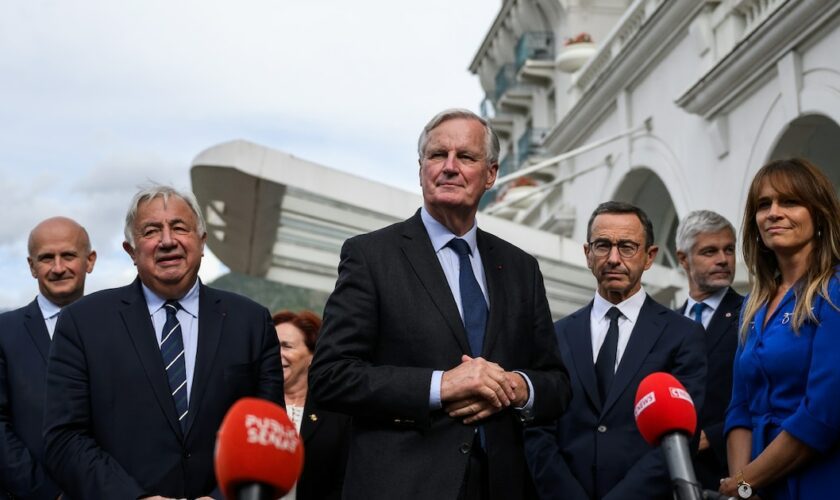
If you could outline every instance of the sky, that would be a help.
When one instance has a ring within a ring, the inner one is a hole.
[[[38,291],[26,262],[26,242],[30,228],[47,217],[62,215],[74,218],[87,228],[99,258],[86,286],[87,292],[128,284],[137,273],[121,246],[124,217],[129,200],[140,185],[152,181],[189,189],[189,165],[201,150],[228,140],[245,139],[332,167],[418,193],[415,143],[422,126],[437,112],[448,107],[464,107],[477,111],[483,94],[477,79],[467,68],[500,8],[501,0],[426,0],[422,2],[371,0],[75,0],[0,0],[0,277],[0,310],[24,306]],[[200,272],[207,282],[228,270],[208,251]]]

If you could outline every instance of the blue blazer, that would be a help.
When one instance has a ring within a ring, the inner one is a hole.
[[[198,345],[185,432],[180,428],[148,308],[138,279],[130,286],[94,293],[63,309],[57,324],[48,367],[44,435],[47,465],[62,488],[74,499],[125,499],[156,495],[178,498],[194,498],[206,495],[219,496],[214,475],[213,458],[216,433],[230,405],[245,396],[261,397],[283,405],[283,383],[276,333],[267,310],[249,299],[201,285],[199,291]]]
[[[526,455],[540,498],[571,500],[602,499],[631,500],[670,499],[671,495],[670,481],[663,455],[658,448],[651,448],[638,432],[633,414],[636,391],[642,379],[652,373],[662,371],[671,373],[685,386],[697,407],[701,409],[705,391],[706,361],[702,326],[659,304],[647,296],[603,406],[598,393],[590,336],[590,314],[592,303],[555,323],[555,329],[563,362],[569,369],[573,395],[569,408],[555,424],[526,430]]]
[[[50,338],[37,300],[33,300],[28,306],[0,315],[0,498],[43,499],[55,499],[60,492],[43,465],[44,454],[42,435],[42,421],[45,392],[47,359],[50,347]]]

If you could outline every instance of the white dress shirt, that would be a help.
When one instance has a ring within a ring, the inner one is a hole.
[[[605,340],[609,328],[610,320],[606,315],[610,308],[617,307],[621,313],[618,320],[618,328],[619,332],[616,355],[615,370],[617,368],[629,341],[632,331],[637,322],[640,311],[646,299],[646,293],[642,287],[635,294],[618,304],[613,304],[605,299],[596,291],[590,316],[590,325],[593,359],[593,365],[597,360],[599,351]]]
[[[50,339],[52,339],[59,314],[62,308],[53,303],[41,294],[39,293],[36,298],[40,310],[43,316]]]

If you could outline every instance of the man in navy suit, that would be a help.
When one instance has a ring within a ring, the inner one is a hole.
[[[37,280],[39,292],[35,299],[25,307],[0,315],[0,498],[55,499],[61,492],[43,465],[44,456],[41,424],[44,406],[47,361],[50,345],[58,315],[61,309],[83,296],[86,275],[93,270],[96,258],[86,230],[76,222],[64,217],[54,217],[41,222],[30,233],[28,243],[28,262],[32,276]]]
[[[532,493],[522,442],[522,421],[555,419],[564,409],[569,397],[568,377],[557,352],[541,273],[534,257],[477,227],[476,214],[481,195],[494,184],[498,168],[499,141],[485,120],[466,110],[450,109],[438,114],[425,127],[418,142],[423,207],[410,219],[344,242],[337,284],[326,305],[322,333],[311,365],[309,389],[316,406],[353,416],[349,455],[343,493],[346,499],[521,499]]]
[[[554,324],[563,361],[569,368],[573,395],[569,409],[554,425],[526,430],[526,452],[539,496],[544,499],[584,500],[589,499],[642,500],[671,498],[670,480],[662,451],[648,445],[637,430],[633,413],[635,394],[641,380],[653,372],[670,372],[685,386],[697,407],[701,409],[705,390],[706,359],[704,355],[702,326],[661,305],[648,296],[641,284],[642,273],[653,264],[657,252],[652,225],[643,210],[627,203],[607,202],[598,206],[589,220],[584,250],[588,265],[598,283],[594,301]]]
[[[134,195],[126,217],[124,247],[137,268],[138,278],[127,286],[89,295],[64,310],[58,322],[48,368],[44,434],[47,466],[63,490],[75,499],[199,498],[210,495],[220,498],[213,471],[214,436],[230,405],[245,396],[261,397],[283,405],[283,377],[277,357],[278,341],[267,309],[243,297],[207,287],[197,278],[207,232],[194,196],[163,186],[153,186]]]
[[[688,214],[680,223],[676,237],[677,258],[688,276],[689,298],[677,311],[702,324],[705,329],[705,352],[708,364],[705,403],[699,416],[700,433],[699,450],[694,462],[696,477],[706,489],[717,490],[720,479],[728,476],[726,441],[723,435],[724,417],[731,397],[733,361],[737,347],[739,314],[743,297],[730,287],[735,274],[735,229],[727,219],[712,211],[700,210]]]

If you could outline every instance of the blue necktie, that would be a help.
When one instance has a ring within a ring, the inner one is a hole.
[[[602,404],[606,402],[606,397],[614,377],[619,332],[618,329],[618,319],[621,315],[620,310],[615,307],[611,307],[606,314],[610,321],[607,334],[596,359],[595,367],[599,392]]]
[[[461,299],[461,303],[463,310],[463,320],[467,334],[469,344],[473,357],[481,356],[488,314],[488,308],[483,294],[474,274],[470,260],[471,250],[467,242],[459,238],[454,238],[446,244],[458,254],[459,260],[459,283]]]
[[[691,309],[691,313],[695,321],[703,326],[702,315],[703,311],[706,306],[706,304],[702,302],[698,302],[693,305]]]
[[[166,370],[170,388],[182,430],[185,428],[188,405],[186,381],[186,369],[184,357],[184,348],[181,327],[176,315],[181,306],[177,301],[169,300],[164,305],[166,312],[166,321],[163,328],[160,347],[164,365]]]

